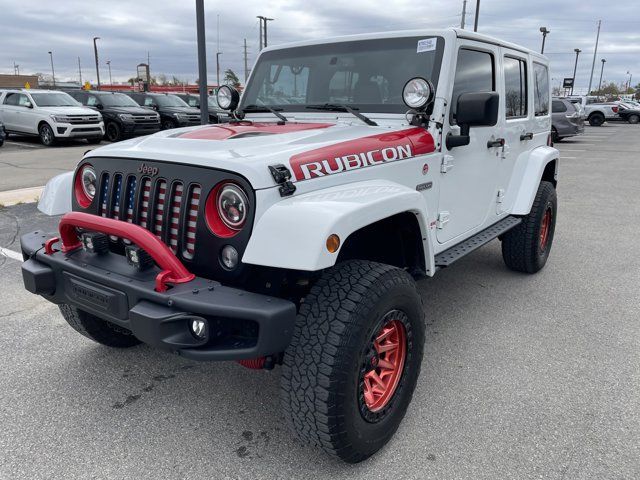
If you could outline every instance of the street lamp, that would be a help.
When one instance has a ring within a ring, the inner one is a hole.
[[[545,27],[540,27],[540,29],[539,29],[543,36],[541,51],[541,54],[544,54],[544,51],[547,33],[548,34],[551,32]]]
[[[573,92],[575,84],[575,80],[576,76],[578,59],[579,55],[582,51],[581,49],[577,48],[573,50],[576,54],[576,57],[573,75],[573,84],[571,88],[571,93],[573,96]]]
[[[601,69],[601,73],[600,77],[598,90],[599,94],[600,94],[602,86],[603,73],[605,64],[606,63],[606,59],[602,58],[604,59],[601,59],[602,64]]]
[[[106,63],[108,67],[109,75],[110,85],[113,85],[111,73],[111,61],[109,60],[107,60]]]
[[[56,87],[55,74],[54,67],[52,51],[47,52],[50,56],[51,65],[52,73],[53,84],[54,90]]]
[[[93,37],[94,52],[95,58],[96,71],[97,79],[97,90],[100,90],[100,79],[99,72],[98,53],[96,41],[101,38],[99,37]]]
[[[631,86],[632,74],[630,71],[627,71],[627,75],[629,75],[629,78],[627,84],[627,91],[629,90]],[[626,91],[625,93],[627,93]]]

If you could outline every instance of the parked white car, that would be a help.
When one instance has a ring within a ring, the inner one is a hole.
[[[83,106],[66,93],[60,91],[42,90],[6,90],[0,91],[0,121],[4,123],[7,134],[37,135],[45,146],[53,145],[57,139],[79,138],[85,139],[92,144],[99,144],[104,135],[104,123],[100,113]]]

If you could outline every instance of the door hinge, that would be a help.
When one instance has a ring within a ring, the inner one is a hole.
[[[446,211],[445,211],[438,213],[438,217],[436,223],[436,227],[439,229],[443,229],[450,219],[450,213]]]
[[[443,158],[441,166],[441,173],[446,173],[453,168],[454,164],[454,157],[450,155],[444,155]]]

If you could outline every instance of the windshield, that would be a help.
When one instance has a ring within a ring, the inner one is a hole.
[[[31,96],[36,106],[43,107],[66,107],[64,106],[75,107],[82,105],[67,94],[62,92],[48,92],[46,93],[31,93]]]
[[[126,95],[119,93],[115,93],[113,94],[107,94],[99,95],[98,98],[104,106],[115,107],[140,107],[133,99]]]
[[[190,106],[178,97],[174,95],[158,95],[153,97],[157,104],[162,107],[187,107]]]
[[[267,105],[287,111],[310,111],[305,109],[306,105],[331,104],[345,104],[365,112],[405,113],[407,109],[402,100],[402,90],[407,81],[414,77],[424,77],[437,86],[445,39],[438,37],[410,37],[406,38],[391,38],[333,43],[291,48],[266,52],[260,56],[251,79],[243,96],[241,108],[251,105]]]
[[[219,106],[215,97],[213,96],[208,96],[207,102],[210,109],[218,110],[222,110]]]

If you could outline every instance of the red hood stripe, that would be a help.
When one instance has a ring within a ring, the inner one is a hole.
[[[322,129],[334,126],[334,124],[322,123],[288,123],[281,125],[273,122],[269,123],[235,122],[233,123],[207,126],[177,136],[177,138],[208,140],[224,140],[239,135],[260,133],[273,134],[280,134],[317,129]]]
[[[339,143],[294,155],[289,160],[296,180],[304,180],[394,161],[431,153],[435,152],[435,143],[433,137],[424,129],[417,126],[404,130],[373,135]]]

